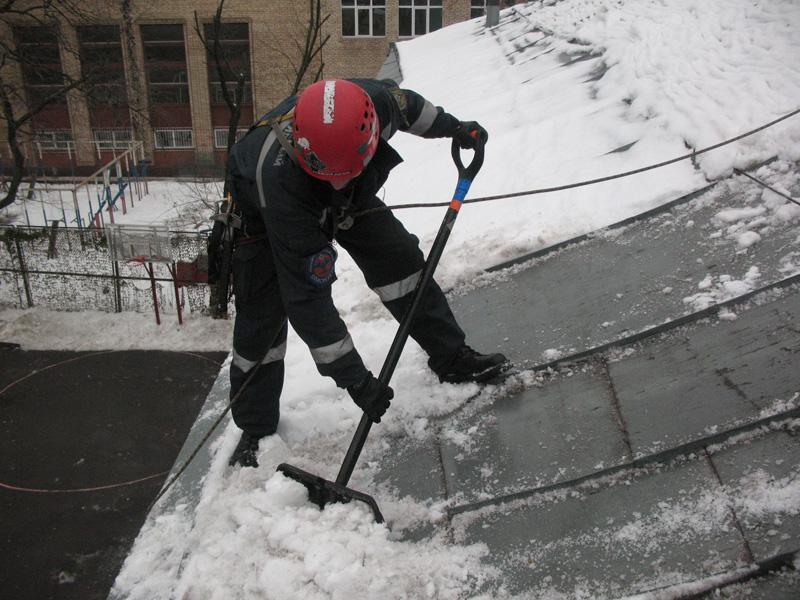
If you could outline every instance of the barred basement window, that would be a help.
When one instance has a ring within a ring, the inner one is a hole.
[[[129,149],[133,140],[132,129],[93,129],[93,135],[94,141],[101,150],[106,149]]]
[[[214,147],[218,149],[227,149],[228,132],[228,128],[214,128]],[[248,129],[236,129],[236,139],[237,143],[248,131]]]
[[[442,14],[442,0],[399,0],[399,36],[406,37],[418,36],[441,29],[443,17]]]
[[[155,129],[154,132],[156,149],[190,149],[194,147],[193,140],[193,134],[192,129],[168,129]]]
[[[40,150],[65,151],[69,150],[74,144],[71,130],[45,130],[33,132],[32,140],[35,146]]]
[[[385,36],[386,6],[385,0],[341,0],[342,20],[342,37],[380,37]]]

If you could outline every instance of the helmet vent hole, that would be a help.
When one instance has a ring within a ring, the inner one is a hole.
[[[362,131],[364,131],[366,129],[366,125],[363,123],[362,122],[360,129]]]

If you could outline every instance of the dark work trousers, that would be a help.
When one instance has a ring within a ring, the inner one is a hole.
[[[253,379],[232,407],[232,415],[238,427],[255,436],[270,435],[276,431],[279,418],[279,399],[283,383],[287,328],[286,315],[268,242],[260,240],[237,245],[233,265],[236,314],[233,345],[234,357],[230,372],[232,397],[236,394],[252,368],[262,363]],[[410,306],[415,287],[424,266],[424,259],[416,237],[409,233],[390,211],[381,211],[356,218],[348,229],[338,229],[336,237],[338,243],[349,253],[363,273],[368,286],[377,293],[386,307],[399,322]],[[457,323],[438,284],[431,281],[410,330],[410,336],[429,354],[429,366],[435,370],[447,363],[464,343],[465,335]],[[375,198],[358,208],[384,206],[379,199]]]

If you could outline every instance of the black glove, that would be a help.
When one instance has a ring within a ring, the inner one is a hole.
[[[381,418],[384,414],[390,405],[390,401],[394,395],[392,388],[383,384],[369,371],[365,378],[359,383],[348,387],[347,390],[354,401],[364,412],[373,423],[380,423]]]
[[[488,140],[488,133],[479,123],[472,121],[467,122],[460,122],[453,133],[452,138],[456,140],[460,147],[464,149],[475,149],[478,144],[485,145]]]

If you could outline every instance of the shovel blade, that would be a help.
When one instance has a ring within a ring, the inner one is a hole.
[[[348,503],[352,500],[357,500],[365,503],[370,508],[377,523],[383,523],[384,519],[374,498],[366,494],[328,480],[288,464],[284,463],[278,466],[277,471],[302,484],[308,491],[310,501],[323,509],[329,503]]]

